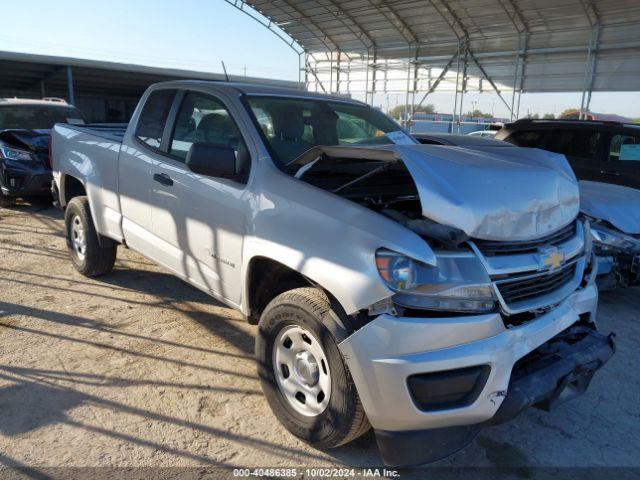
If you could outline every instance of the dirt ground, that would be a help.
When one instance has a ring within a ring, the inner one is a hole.
[[[67,257],[60,211],[25,204],[0,212],[0,464],[13,468],[90,467],[240,466],[244,467],[381,466],[372,434],[347,447],[325,452],[311,448],[291,436],[275,419],[261,393],[253,360],[254,327],[245,323],[239,315],[127,249],[120,248],[114,273],[91,281],[76,273]],[[601,294],[599,317],[601,330],[617,332],[617,354],[595,378],[587,394],[549,413],[531,409],[509,424],[484,430],[468,448],[436,465],[440,466],[521,467],[525,473],[537,466],[609,466],[640,467],[640,362],[640,288]]]

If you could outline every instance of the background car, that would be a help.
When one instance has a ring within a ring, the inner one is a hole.
[[[29,99],[0,99],[0,207],[13,206],[17,197],[38,196],[51,196],[51,168],[49,164],[49,145],[50,131],[55,123],[85,124],[84,117],[78,109],[62,100],[54,99],[33,100]]]
[[[606,290],[640,284],[640,190],[613,184],[579,180],[582,213],[590,218],[595,252],[598,260],[598,274],[597,281],[599,289]],[[422,134],[413,136],[423,144],[455,146],[481,150],[485,148],[500,147],[514,147],[513,143],[476,136],[444,134]]]
[[[533,147],[564,154],[572,167],[578,179],[615,184],[640,189],[640,125],[627,124],[619,122],[575,120],[534,120],[524,119],[505,125],[494,137],[522,147]]]
[[[492,138],[496,135],[497,131],[495,130],[482,130],[478,131],[475,131],[468,134],[468,135],[475,136],[490,138]]]

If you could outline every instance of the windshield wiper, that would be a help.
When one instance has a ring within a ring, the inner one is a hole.
[[[385,170],[396,162],[387,162],[380,166],[338,187],[331,192],[336,193],[350,186],[367,178]]]

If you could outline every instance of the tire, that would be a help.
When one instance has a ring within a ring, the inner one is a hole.
[[[339,320],[324,292],[315,288],[299,288],[281,294],[272,300],[261,315],[256,343],[256,355],[258,363],[258,371],[263,391],[273,412],[284,426],[294,435],[317,448],[332,448],[351,442],[368,431],[370,426],[347,366],[338,348],[335,338],[323,324],[323,319]],[[317,383],[312,387],[308,386],[317,377]],[[277,372],[273,366],[280,362]],[[318,368],[305,367],[316,364]],[[296,389],[300,390],[295,395],[291,394]],[[289,388],[289,394],[285,393],[284,388]],[[316,392],[321,389],[324,396]],[[300,379],[312,381],[306,383]],[[301,392],[304,399],[298,397]]]
[[[16,197],[4,195],[0,190],[0,208],[5,208],[14,206],[16,203]]]
[[[115,262],[117,251],[117,245],[101,246],[91,216],[88,200],[86,196],[79,196],[72,199],[68,204],[65,211],[65,228],[67,245],[73,265],[83,276],[92,277],[106,274],[112,271]]]

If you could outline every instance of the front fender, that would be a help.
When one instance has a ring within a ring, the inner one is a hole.
[[[259,256],[274,260],[302,274],[325,289],[335,297],[347,314],[352,314],[394,294],[383,282],[376,268],[375,253],[379,248],[387,248],[409,256],[424,263],[435,265],[435,254],[423,239],[406,228],[383,216],[357,204],[307,184],[276,173],[263,181],[263,187],[252,199],[252,216],[243,249],[243,278],[247,279],[247,270],[252,258]],[[243,313],[248,313],[246,294],[242,302]]]

